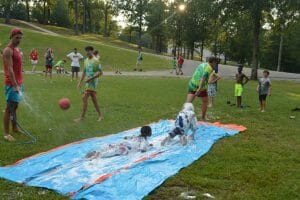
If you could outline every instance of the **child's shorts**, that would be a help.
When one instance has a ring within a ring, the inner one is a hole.
[[[242,84],[235,84],[235,96],[237,97],[242,96],[243,91],[243,87]]]
[[[216,95],[216,84],[214,83],[212,84],[208,84],[208,96],[211,97],[215,97]]]
[[[261,94],[260,93],[259,98],[260,103],[262,101],[266,101],[267,95],[268,94]]]
[[[176,127],[176,128],[172,130],[169,134],[170,137],[173,138],[178,135],[184,135],[184,134],[181,130],[180,128]]]

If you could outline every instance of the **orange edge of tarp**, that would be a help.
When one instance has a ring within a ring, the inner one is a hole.
[[[93,139],[107,137],[111,135],[111,134],[108,135],[99,137],[95,137],[81,140],[67,144],[56,147],[47,151],[35,154],[17,161],[16,162],[12,164],[6,165],[3,167],[7,167],[14,166],[28,159],[41,155],[52,152],[56,150],[58,150],[62,148],[76,144],[79,144],[86,141]],[[247,130],[247,128],[241,125],[231,124],[223,124],[219,122],[216,122],[212,123],[208,122],[198,121],[198,124],[210,125],[227,129],[232,130],[236,130],[242,132],[246,130]],[[128,131],[136,129],[137,128],[133,128],[128,130],[126,131]],[[175,121],[173,120],[168,120],[171,121]]]

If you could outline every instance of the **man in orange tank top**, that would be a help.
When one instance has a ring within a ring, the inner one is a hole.
[[[6,101],[7,103],[6,108],[4,114],[3,124],[4,132],[4,139],[11,141],[15,140],[11,134],[10,136],[9,129],[9,121],[12,120],[12,126],[13,132],[19,132],[17,125],[17,119],[16,112],[19,102],[21,101],[23,88],[22,65],[22,59],[19,51],[17,47],[18,47],[21,41],[23,34],[21,30],[22,29],[14,28],[11,31],[10,37],[11,41],[3,51],[4,76],[5,94]]]

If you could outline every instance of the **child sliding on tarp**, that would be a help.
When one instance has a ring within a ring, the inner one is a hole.
[[[152,135],[152,131],[150,126],[143,126],[141,129],[141,134],[138,136],[128,136],[124,137],[124,140],[120,143],[115,144],[111,144],[103,148],[99,151],[93,151],[86,154],[85,158],[89,159],[91,160],[99,157],[102,158],[106,158],[115,156],[126,155],[131,152],[137,152],[137,151],[141,152],[145,152],[153,145],[148,143],[147,137],[149,137]]]
[[[192,103],[185,103],[183,106],[183,108],[178,114],[176,118],[175,125],[175,127],[169,134],[161,143],[162,147],[163,146],[173,138],[178,135],[180,139],[181,144],[184,146],[187,144],[187,140],[188,140],[187,136],[186,136],[189,130],[192,130],[192,134],[189,137],[189,139],[194,139],[194,135],[196,131],[196,126],[197,120],[196,116],[194,112],[194,107]]]

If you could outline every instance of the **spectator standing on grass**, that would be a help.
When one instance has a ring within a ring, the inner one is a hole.
[[[175,56],[174,56],[171,63],[172,65],[172,69],[170,73],[173,73],[175,70],[176,75],[177,73],[177,60]]]
[[[74,48],[74,51],[68,54],[67,56],[71,61],[71,62],[72,80],[71,78],[72,82],[74,78],[74,74],[77,80],[78,78],[78,73],[80,70],[80,60],[84,59],[83,58],[83,57],[78,51],[77,53],[77,48]]]
[[[134,71],[143,71],[142,68],[143,55],[142,54],[142,49],[143,48],[139,47],[137,59],[136,66],[136,68],[134,68]]]
[[[45,55],[44,54],[45,60],[45,80],[47,77],[48,72],[49,74],[50,79],[52,79],[52,69],[54,60],[54,56],[53,51],[51,48],[47,48]]]
[[[259,79],[258,85],[257,87],[257,91],[259,95],[260,106],[260,110],[261,112],[265,112],[266,108],[266,100],[267,96],[271,96],[271,81],[269,77],[269,71],[265,70],[263,72],[263,77]]]
[[[35,73],[37,62],[38,64],[38,52],[33,48],[30,53],[30,56],[29,56],[32,67],[32,73]]]
[[[4,139],[8,141],[14,141],[14,138],[9,132],[10,119],[12,123],[12,128],[13,132],[19,132],[17,125],[17,117],[16,113],[18,105],[22,98],[23,84],[22,63],[22,59],[18,47],[22,39],[23,34],[21,29],[15,28],[11,30],[10,39],[11,40],[8,45],[4,48],[3,53],[4,77],[5,92],[6,106],[4,114],[3,123],[4,135]]]
[[[98,51],[99,50],[95,50],[93,53],[96,60],[100,61],[101,57]]]
[[[183,68],[184,59],[181,53],[180,53],[177,59],[178,72],[177,75],[183,75],[182,66]]]
[[[220,80],[221,77],[214,71],[213,71],[210,76],[208,82],[208,92],[209,102],[208,107],[213,107],[214,101],[214,99],[217,93],[217,81]]]
[[[244,88],[244,86],[249,80],[249,78],[241,71],[243,71],[243,67],[244,66],[240,65],[238,67],[238,73],[236,75],[235,91],[235,95],[237,99],[237,107],[240,108],[242,107],[242,96]]]

